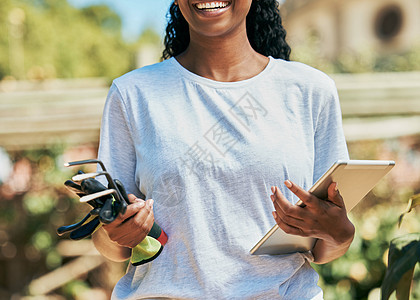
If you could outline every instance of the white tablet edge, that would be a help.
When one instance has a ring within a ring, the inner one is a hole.
[[[312,192],[320,185],[321,185],[324,180],[330,176],[333,171],[341,165],[347,165],[349,166],[353,165],[358,166],[363,165],[370,166],[375,165],[373,166],[383,165],[385,169],[390,166],[394,166],[396,161],[386,160],[339,160],[331,166],[311,188],[308,192]],[[255,253],[273,233],[280,228],[276,223],[264,236],[250,251],[251,255]],[[295,205],[299,205],[298,201]]]

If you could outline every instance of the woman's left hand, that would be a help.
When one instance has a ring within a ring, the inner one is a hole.
[[[280,191],[278,187],[272,187],[273,194],[271,196],[275,209],[273,215],[279,227],[287,233],[301,236],[317,238],[318,240],[312,252],[316,263],[326,263],[339,257],[345,253],[353,240],[355,230],[353,225],[348,218],[343,199],[338,191],[336,183],[332,183],[328,189],[328,199],[322,200],[311,194],[292,182],[288,180],[285,183],[286,187],[296,195],[306,206],[304,207],[291,204]]]

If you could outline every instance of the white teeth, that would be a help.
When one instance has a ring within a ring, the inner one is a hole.
[[[198,3],[194,5],[198,8],[198,9],[203,10],[217,9],[226,7],[230,3],[226,2],[208,2],[204,3]]]

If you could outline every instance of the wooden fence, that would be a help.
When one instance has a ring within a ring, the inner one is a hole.
[[[100,121],[104,103],[110,83],[103,79],[79,79],[77,80],[62,80],[46,81],[41,83],[21,82],[3,82],[0,86],[0,146],[8,150],[14,150],[41,147],[57,142],[63,142],[71,145],[83,143],[98,143]],[[337,85],[339,92],[343,115],[344,130],[348,141],[390,138],[407,135],[420,134],[420,72],[394,73],[360,74],[355,75],[343,74],[332,75]]]
[[[16,83],[13,91],[0,93],[0,145],[6,149],[13,150],[42,147],[53,143],[60,142],[71,145],[98,141],[101,116],[108,89],[108,83],[102,79],[87,79],[85,80],[57,80],[36,85],[25,82]]]
[[[10,150],[15,150],[46,146],[56,142],[62,142],[72,145],[83,143],[98,143],[101,114],[110,83],[102,79],[87,79],[85,80],[58,80],[39,83],[23,82],[0,82],[0,146]],[[333,75],[339,91],[345,134],[348,141],[354,141],[368,139],[383,139],[416,134],[420,134],[420,72],[405,73],[342,75]],[[107,262],[94,248],[90,240],[76,242],[72,241],[62,241],[57,249],[62,256],[72,256],[77,257],[61,267],[33,280],[27,288],[32,295],[43,295],[48,294],[68,282]]]
[[[338,74],[333,76],[336,82],[339,93],[342,108],[344,129],[347,141],[352,141],[376,139],[383,139],[420,134],[420,72],[410,72],[408,73],[392,73],[358,74],[353,75],[345,74]]]

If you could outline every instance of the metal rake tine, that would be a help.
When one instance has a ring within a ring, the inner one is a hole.
[[[117,199],[117,200],[121,202],[125,202],[125,200],[120,193],[119,190],[111,176],[108,172],[93,172],[95,173],[90,173],[80,174],[73,176],[72,179],[74,181],[82,181],[86,179],[93,178],[103,175],[107,178],[108,183],[115,191],[116,189]]]
[[[110,179],[112,182],[112,179],[108,172],[93,172],[91,173],[86,173],[78,174],[73,176],[72,179],[74,181],[80,182],[87,179],[94,178],[101,175],[105,175],[105,176],[109,182]]]
[[[64,164],[65,167],[76,166],[76,165],[93,164],[99,164],[104,172],[106,172],[107,171],[102,161],[101,161],[97,159],[87,159],[89,160],[84,160],[69,162]]]
[[[88,202],[95,199],[100,198],[104,196],[113,194],[117,196],[118,197],[117,191],[114,189],[108,189],[103,191],[102,191],[87,195],[80,198],[79,201],[82,203]]]

